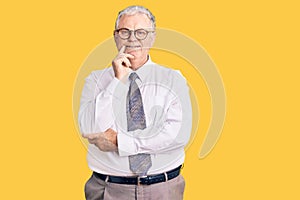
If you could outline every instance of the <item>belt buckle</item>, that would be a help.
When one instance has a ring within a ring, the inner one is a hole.
[[[148,176],[144,175],[146,176],[138,176],[137,179],[137,185],[140,186],[141,184],[141,178],[146,178]]]

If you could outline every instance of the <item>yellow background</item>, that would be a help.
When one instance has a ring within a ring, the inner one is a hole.
[[[274,1],[201,1],[193,0],[175,1],[159,0],[130,1],[113,0],[105,2],[100,0],[86,1],[9,1],[0,3],[1,35],[0,39],[1,57],[0,61],[1,71],[0,77],[1,107],[1,142],[0,199],[84,199],[83,187],[90,174],[85,158],[86,150],[79,136],[73,119],[72,102],[72,95],[75,79],[82,63],[89,53],[100,43],[111,36],[117,12],[127,6],[133,4],[141,4],[147,7],[156,15],[158,27],[176,30],[194,39],[205,48],[217,65],[224,82],[227,98],[227,115],[222,135],[215,148],[205,159],[199,160],[198,155],[209,122],[205,114],[209,115],[209,109],[205,108],[208,98],[204,88],[203,96],[196,94],[199,101],[205,103],[200,107],[204,121],[187,153],[183,174],[186,180],[185,200],[212,199],[300,199],[299,124],[299,49],[300,43],[299,34],[299,6],[296,0]],[[189,80],[193,74],[185,74]],[[158,56],[157,60],[164,59]]]

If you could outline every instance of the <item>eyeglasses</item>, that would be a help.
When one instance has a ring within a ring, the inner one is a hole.
[[[116,30],[115,29],[114,34],[118,34],[120,38],[126,40],[124,39],[129,39],[133,31],[135,37],[139,40],[143,40],[147,37],[148,33],[152,32],[156,32],[152,30],[138,29],[134,30],[130,30],[126,28],[121,28]]]

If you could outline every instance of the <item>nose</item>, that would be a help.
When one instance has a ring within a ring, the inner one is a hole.
[[[128,41],[136,41],[137,39],[135,36],[134,31],[130,31],[130,38],[129,36]]]

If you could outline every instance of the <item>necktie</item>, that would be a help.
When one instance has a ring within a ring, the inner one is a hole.
[[[142,99],[141,93],[136,82],[135,81],[138,77],[139,76],[135,73],[131,73],[129,77],[130,83],[129,89],[127,97],[127,103],[126,107],[127,113],[127,119],[128,131],[133,131],[138,129],[142,130],[146,128],[146,123],[145,116]],[[147,172],[152,165],[151,160],[150,154],[147,154],[143,153],[141,154],[133,155],[129,156],[129,160],[130,170],[135,173],[141,176],[143,176],[147,174]]]

